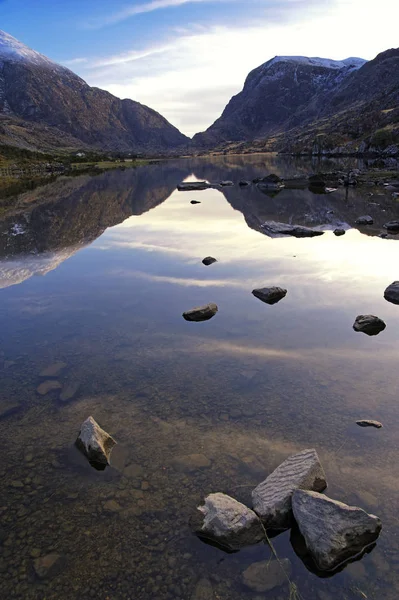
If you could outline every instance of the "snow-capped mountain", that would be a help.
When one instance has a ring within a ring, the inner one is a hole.
[[[264,137],[297,125],[304,120],[315,116],[320,108],[320,96],[334,90],[352,73],[363,66],[367,62],[359,58],[349,58],[341,61],[319,58],[311,58],[300,56],[276,56],[249,73],[247,77],[242,91],[231,99],[220,118],[205,132],[196,135],[193,142],[200,146],[209,146],[228,140],[238,141]]]
[[[175,148],[186,146],[189,140],[157,112],[132,100],[122,100],[105,91],[91,87],[71,71],[26,46],[0,29],[0,142],[29,147],[48,149],[63,147],[75,148],[90,147],[106,150],[164,153]]]

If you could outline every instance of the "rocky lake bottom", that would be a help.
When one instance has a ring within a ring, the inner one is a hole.
[[[321,576],[302,561],[291,530],[271,539],[278,556],[288,568],[301,600],[396,600],[399,594],[398,440],[399,420],[397,389],[399,307],[384,300],[384,289],[398,278],[399,237],[379,238],[385,222],[399,218],[399,201],[384,187],[340,188],[330,194],[284,189],[275,194],[263,193],[253,185],[242,189],[236,183],[275,173],[283,178],[348,167],[329,160],[320,165],[293,158],[258,155],[167,161],[130,170],[60,179],[15,198],[15,208],[0,217],[0,447],[0,597],[39,600],[125,600],[289,600],[293,591],[277,569],[265,590],[248,580],[248,568],[260,561],[275,560],[271,548],[263,542],[229,554],[196,538],[188,525],[194,508],[211,492],[224,492],[251,507],[251,491],[287,457],[306,448],[316,448],[326,474],[328,496],[379,516],[383,528],[374,548],[336,573]],[[116,441],[109,468],[95,470],[74,445],[81,424],[90,414]],[[316,238],[268,237],[260,225],[272,221],[322,228],[326,233]],[[356,316],[369,314],[382,318],[387,327],[374,337],[352,330]],[[195,179],[212,181],[231,180],[235,186],[191,192],[176,191],[178,182]],[[211,301],[219,309],[212,319],[201,323],[184,321],[182,312]],[[276,305],[267,305],[251,294],[254,287],[281,286],[288,292]],[[355,421],[369,418],[383,423],[382,429],[359,427]],[[361,215],[372,215],[373,225],[355,224]],[[205,267],[203,257],[215,257],[218,261]],[[332,233],[338,226],[346,231],[341,238]]]

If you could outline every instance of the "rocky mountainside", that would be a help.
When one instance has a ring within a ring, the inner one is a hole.
[[[276,57],[251,72],[246,79],[242,92],[232,98],[219,119],[207,131],[194,136],[194,143],[200,149],[223,147],[232,149],[243,142],[239,150],[271,150],[328,152],[350,144],[355,151],[363,142],[363,149],[395,143],[399,111],[399,50],[387,50],[369,62],[356,58],[350,58],[343,61],[301,57]]]
[[[106,150],[159,153],[183,149],[190,141],[157,112],[137,102],[128,99],[122,100],[105,91],[92,87],[68,69],[57,64],[26,46],[5,32],[0,31],[0,142],[32,148],[49,149],[64,147],[73,148],[91,147]]]

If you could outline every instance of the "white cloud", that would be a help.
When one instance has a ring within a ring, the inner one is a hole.
[[[190,26],[175,31],[159,44],[114,56],[100,58],[83,67],[80,73],[90,84],[106,89],[117,96],[136,100],[156,109],[186,134],[191,135],[206,128],[219,116],[232,95],[239,92],[249,71],[276,55],[294,55],[317,56],[335,59],[357,56],[370,59],[383,50],[397,45],[397,28],[395,20],[385,18],[395,6],[396,0],[381,0],[376,4],[370,0],[344,0],[315,4],[301,0],[288,0],[275,6],[275,12],[269,4],[257,4],[258,21],[237,26]],[[161,6],[163,0],[139,6]]]
[[[161,9],[166,9],[172,7],[177,7],[185,4],[203,2],[228,1],[230,0],[152,0],[150,2],[128,6],[122,10],[111,13],[105,16],[94,19],[87,24],[87,28],[100,28],[109,25],[115,24],[140,14],[151,12]]]

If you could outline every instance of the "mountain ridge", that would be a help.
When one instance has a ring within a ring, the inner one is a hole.
[[[133,100],[127,99],[122,100],[103,90],[90,86],[72,71],[29,48],[5,32],[0,31],[0,126],[0,138],[3,142],[9,139],[11,145],[23,145],[34,148],[36,124],[40,131],[41,149],[54,149],[54,134],[58,141],[57,147],[90,147],[95,149],[154,153],[166,153],[177,148],[181,149],[189,144],[189,139],[161,115],[152,109]],[[23,135],[24,124],[33,131],[27,136]],[[46,134],[42,131],[43,126],[50,128],[46,146]]]

